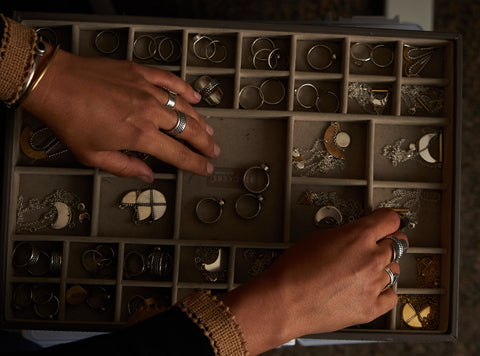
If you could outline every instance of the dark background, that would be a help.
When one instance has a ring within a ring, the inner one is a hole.
[[[462,164],[461,267],[460,294],[459,339],[457,343],[412,344],[380,344],[327,346],[307,348],[287,347],[268,352],[267,355],[352,355],[356,356],[371,355],[377,356],[388,355],[457,355],[461,356],[480,355],[480,329],[478,325],[480,318],[480,304],[478,296],[480,289],[480,226],[477,222],[480,216],[480,156],[480,140],[477,136],[480,132],[480,80],[480,41],[477,35],[480,30],[480,1],[468,0],[436,0],[435,5],[435,31],[461,33],[464,38],[464,80]],[[0,12],[12,16],[14,10],[26,11],[153,16],[234,20],[291,21],[326,22],[362,15],[383,15],[383,1],[365,0],[348,1],[344,0],[278,0],[274,1],[193,0],[151,1],[146,0],[86,1],[50,1],[46,0],[33,2],[19,0],[0,5]]]

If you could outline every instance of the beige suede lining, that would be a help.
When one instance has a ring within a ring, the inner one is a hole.
[[[181,309],[204,333],[207,338],[209,339],[215,355],[222,356],[233,356],[248,355],[242,331],[228,308],[219,300],[208,291],[201,290],[192,294],[182,301],[177,304]]]
[[[0,14],[1,19],[5,24],[4,32],[0,49],[0,100],[4,102],[8,106],[15,104],[19,99],[21,91],[25,86],[29,75],[33,67],[34,62],[35,48],[37,41],[37,35],[35,31],[20,24]]]

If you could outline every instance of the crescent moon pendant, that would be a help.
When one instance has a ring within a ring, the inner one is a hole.
[[[326,219],[332,219],[339,225],[341,224],[343,220],[341,212],[334,206],[324,206],[317,211],[315,215],[315,222],[317,225],[321,222]]]
[[[430,133],[421,137],[418,142],[418,150],[420,157],[424,160],[429,163],[435,163],[439,162],[438,160],[433,157],[429,151],[430,141],[439,134],[435,133]]]
[[[210,264],[202,264],[202,266],[206,271],[211,272],[220,272],[222,269],[222,259],[223,249],[219,249],[218,252],[218,254],[216,260]]]
[[[72,216],[71,208],[66,204],[62,202],[55,202],[54,205],[57,211],[57,217],[55,222],[51,224],[52,228],[57,230],[62,229],[68,225],[70,223]]]

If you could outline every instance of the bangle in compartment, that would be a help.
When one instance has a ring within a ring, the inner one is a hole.
[[[238,216],[246,220],[250,220],[256,218],[260,213],[262,209],[262,203],[264,199],[261,194],[246,193],[238,197],[235,202],[235,211]]]
[[[332,66],[333,62],[338,58],[331,48],[326,45],[322,44],[316,44],[309,49],[307,53],[306,59],[308,64],[312,69],[320,71],[326,70]]]
[[[223,209],[224,204],[225,206],[225,201],[221,198],[211,197],[207,197],[200,200],[197,204],[195,209],[197,218],[203,223],[207,224],[211,224],[215,223],[219,221],[222,215]]]
[[[119,36],[117,32],[112,30],[103,30],[98,32],[95,38],[94,44],[97,50],[104,54],[112,54],[117,51],[120,45],[120,40]]]

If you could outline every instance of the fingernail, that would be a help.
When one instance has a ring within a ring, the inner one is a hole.
[[[207,162],[207,171],[209,175],[213,174],[214,170],[214,166],[209,162]]]
[[[194,97],[198,100],[199,100],[203,97],[196,91],[194,91]]]
[[[219,156],[221,151],[220,147],[216,144],[214,144],[214,153],[215,157],[218,157]]]
[[[210,125],[206,124],[206,129],[207,133],[211,136],[213,136],[214,132],[213,128]]]
[[[150,183],[154,180],[151,177],[147,176],[138,176],[137,178],[142,181],[146,183]]]

